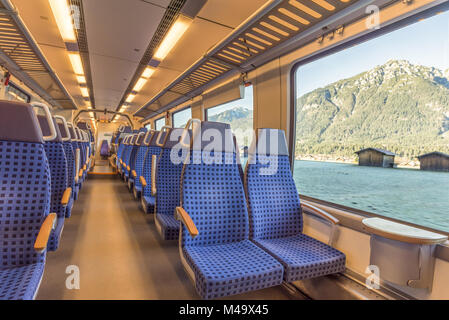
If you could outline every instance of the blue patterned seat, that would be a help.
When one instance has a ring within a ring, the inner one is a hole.
[[[202,298],[209,299],[242,293],[282,284],[283,268],[281,264],[269,254],[249,240],[249,234],[248,215],[244,191],[236,157],[236,153],[229,124],[202,121],[200,130],[194,130],[194,137],[191,149],[189,162],[184,165],[181,190],[181,208],[177,209],[178,217],[183,223],[180,237],[181,259],[186,270],[194,282],[197,291]],[[183,208],[198,230],[198,236],[195,235],[186,218],[181,215]],[[208,151],[211,143],[207,133],[215,134],[220,133],[218,137],[213,137],[213,151]],[[199,143],[195,142],[202,137],[205,141]]]
[[[136,175],[134,183],[133,193],[135,198],[138,199],[140,198],[142,191],[142,184],[140,179],[143,174],[145,157],[147,153],[149,148],[149,144],[155,132],[154,130],[149,130],[145,135],[139,146],[136,157],[135,164],[135,169]]]
[[[67,167],[68,169],[67,174],[68,180],[68,185],[71,189],[71,194],[66,210],[65,217],[68,218],[70,217],[74,202],[75,178],[76,170],[75,161],[75,157],[71,139],[71,134],[66,122],[64,118],[60,117],[55,117],[59,128],[59,130],[62,136],[63,145],[67,161]]]
[[[124,179],[126,183],[129,177],[129,171],[127,167],[128,167],[131,154],[135,140],[137,136],[138,135],[134,134],[130,136],[130,137],[127,141],[122,157],[123,163],[122,167],[123,179]]]
[[[148,186],[143,187],[141,201],[142,207],[145,213],[149,214],[154,212],[155,198],[152,194],[151,185],[152,187],[152,168],[153,158],[155,157],[156,163],[161,153],[161,147],[157,145],[157,140],[164,141],[166,133],[165,131],[155,131],[149,143],[148,151],[144,159],[143,170],[143,176]]]
[[[82,162],[81,155],[81,151],[79,147],[78,141],[78,137],[77,132],[75,128],[72,123],[68,123],[68,126],[71,138],[71,143],[74,156],[75,168],[74,180],[75,180],[74,184],[73,193],[73,199],[76,200],[78,199],[79,189],[80,191],[81,180],[79,177],[79,172],[82,166],[81,163]]]
[[[48,247],[48,251],[56,251],[58,248],[61,235],[63,230],[67,204],[63,204],[62,201],[64,194],[68,188],[68,178],[67,160],[62,142],[62,138],[59,127],[54,119],[53,119],[57,135],[55,139],[50,141],[46,141],[44,145],[46,155],[50,166],[51,178],[51,202],[50,211],[57,214],[58,217],[56,226],[51,235]],[[44,137],[50,135],[50,129],[47,120],[45,116],[39,115],[38,120]]]
[[[176,208],[180,205],[180,184],[182,171],[184,162],[187,152],[183,153],[181,148],[178,153],[179,158],[178,161],[173,161],[172,156],[173,148],[179,145],[179,140],[184,130],[179,128],[174,129],[169,129],[162,147],[160,155],[157,161],[157,166],[152,170],[156,170],[156,183],[155,208],[155,223],[160,234],[163,240],[178,240],[179,236],[179,222],[176,221],[174,213]]]
[[[117,157],[116,164],[118,169],[118,173],[121,177],[122,173],[122,164],[124,152],[126,148],[127,142],[128,138],[129,140],[129,135],[123,135],[123,137],[119,143],[119,146],[117,152]]]
[[[326,244],[312,238],[302,233],[303,224],[302,217],[302,211],[298,192],[291,172],[287,145],[283,131],[274,129],[259,129],[257,141],[253,141],[245,171],[245,185],[247,196],[250,220],[250,237],[255,243],[275,257],[284,267],[284,280],[289,282],[342,272],[345,270],[345,255],[341,252]]]
[[[133,173],[135,170],[137,154],[144,138],[145,136],[145,132],[140,132],[136,137],[130,153],[128,165],[129,165],[129,169],[128,186],[129,190],[132,191],[134,187],[135,179],[136,178]]]
[[[34,298],[37,293],[44,270],[49,230],[40,249],[35,249],[37,236],[41,236],[41,227],[44,222],[54,223],[55,215],[49,215],[50,205],[50,171],[45,152],[42,134],[35,114],[32,107],[28,104],[5,101],[0,101],[0,108],[0,246],[1,250],[0,259],[0,300],[29,300]]]

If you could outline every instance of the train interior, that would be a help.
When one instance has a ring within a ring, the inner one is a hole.
[[[0,0],[0,300],[429,300],[449,300],[449,40],[449,1],[439,0]]]

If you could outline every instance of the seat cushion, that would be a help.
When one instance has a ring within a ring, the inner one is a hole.
[[[179,238],[179,234],[180,222],[175,219],[174,214],[172,215],[160,214],[156,214],[156,218],[158,221],[161,228],[160,233],[161,231],[161,235],[164,240],[176,240]]]
[[[152,196],[142,196],[142,206],[144,210],[145,213],[152,213],[154,212],[155,198]]]
[[[57,222],[55,228],[51,233],[48,245],[47,246],[48,251],[55,251],[58,249],[60,240],[64,225],[64,220],[66,219],[58,217]]]
[[[182,249],[187,262],[192,269],[195,275],[195,283],[197,291],[203,299],[209,299],[238,294],[245,292],[257,290],[282,284],[283,266],[270,255],[249,240],[243,240],[243,241],[225,244],[206,246],[187,246]]]
[[[0,300],[30,300],[34,299],[39,287],[44,271],[44,262],[40,262],[24,266],[0,269]]]
[[[345,271],[345,254],[328,245],[315,239],[303,234],[299,235],[274,239],[254,240],[255,243],[275,257],[284,267],[284,281],[289,282],[312,278]]]

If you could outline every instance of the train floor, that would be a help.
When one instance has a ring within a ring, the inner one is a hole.
[[[59,250],[47,253],[46,270],[36,299],[191,299],[200,299],[197,294],[180,261],[177,241],[165,242],[161,240],[154,224],[153,215],[147,215],[142,212],[139,202],[135,201],[124,182],[115,176],[104,178],[90,178],[84,183],[78,199],[75,203],[71,218],[66,219]],[[231,297],[229,299],[295,299],[283,287],[279,286]],[[79,289],[75,286],[79,282]]]

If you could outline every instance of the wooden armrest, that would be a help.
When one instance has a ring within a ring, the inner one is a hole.
[[[123,164],[123,163],[122,159],[119,159],[119,163],[122,164]]]
[[[339,224],[339,220],[330,214],[321,209],[307,203],[302,202],[301,205],[303,209],[307,209],[307,211],[309,211],[327,220],[333,224],[335,225]]]
[[[87,168],[86,164],[85,163],[82,169],[85,171]]]
[[[83,169],[80,169],[79,174],[79,178],[82,178],[84,171]]]
[[[134,178],[138,177],[137,176],[135,169],[134,171],[133,169],[131,173]]]
[[[176,207],[177,219],[181,221],[186,227],[190,234],[192,238],[195,238],[199,233],[193,221],[187,212],[181,207]]]
[[[130,171],[130,167],[129,164],[126,168],[128,171],[129,172]]]
[[[140,181],[142,185],[142,186],[144,189],[147,185],[147,183],[144,177],[142,176],[140,176]]]
[[[72,192],[72,188],[70,187],[65,190],[61,200],[61,204],[64,206],[66,206],[68,203],[70,199]]]
[[[153,196],[155,196],[157,194],[156,181],[156,173],[157,157],[158,156],[154,155],[152,157],[152,161],[151,178],[151,191]]]
[[[34,245],[34,250],[39,253],[42,253],[47,247],[48,242],[51,232],[55,225],[57,217],[56,213],[50,213],[46,218],[41,226]]]

